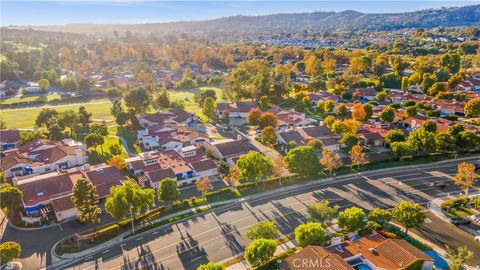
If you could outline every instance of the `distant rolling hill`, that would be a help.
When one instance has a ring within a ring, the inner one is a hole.
[[[387,30],[407,28],[429,28],[441,26],[463,26],[480,25],[480,5],[463,6],[438,9],[432,9],[403,13],[364,13],[350,10],[339,12],[322,12],[282,14],[259,16],[235,16],[203,21],[189,21],[162,23],[134,24],[73,24],[49,26],[20,26],[8,27],[17,29],[28,28],[46,31],[104,35],[113,35],[114,30],[120,33],[129,32],[145,35],[153,33],[172,32],[204,33],[213,32],[231,32],[243,34],[280,33],[286,33],[306,31],[318,32],[336,30]]]

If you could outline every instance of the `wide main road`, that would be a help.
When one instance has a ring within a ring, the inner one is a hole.
[[[291,234],[296,226],[306,221],[306,208],[309,204],[326,199],[343,208],[355,205],[367,209],[376,207],[389,208],[405,200],[413,201],[425,205],[433,198],[445,196],[453,192],[460,192],[452,182],[447,188],[442,189],[431,187],[429,183],[436,181],[451,181],[452,175],[456,174],[457,160],[441,164],[431,164],[390,169],[381,171],[372,171],[341,179],[327,180],[295,187],[287,187],[256,199],[247,200],[226,208],[220,208],[162,229],[154,230],[140,236],[135,236],[124,241],[122,245],[111,247],[79,259],[75,262],[61,268],[80,269],[195,269],[200,264],[210,261],[219,262],[242,253],[250,241],[245,237],[246,231],[251,225],[263,220],[274,220],[282,234]]]

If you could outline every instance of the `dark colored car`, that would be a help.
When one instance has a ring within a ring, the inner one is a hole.
[[[448,187],[449,184],[446,182],[440,181],[436,181],[431,183],[428,185],[432,187],[443,188]]]
[[[461,225],[465,225],[470,223],[472,221],[470,220],[462,217],[456,216],[449,218],[450,223],[456,226]]]

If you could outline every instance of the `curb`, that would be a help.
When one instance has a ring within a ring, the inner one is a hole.
[[[64,240],[63,238],[54,244],[50,251],[53,260],[54,256],[58,261],[59,265],[52,264],[47,267],[59,267],[63,266],[63,264],[67,265],[75,262],[83,257],[88,254],[95,253],[99,251],[108,249],[112,247],[116,246],[126,240],[134,236],[141,236],[151,232],[153,230],[157,230],[165,228],[174,224],[183,222],[184,220],[204,214],[213,209],[212,206],[208,206],[211,208],[204,211],[178,220],[172,223],[168,223],[134,235],[128,237],[131,233],[131,229],[99,245],[79,252],[73,253],[68,253],[63,255],[59,255],[55,253],[55,248],[58,244]],[[144,227],[149,225],[148,223],[143,225]],[[172,217],[167,217],[163,220],[165,220]],[[65,255],[68,257],[61,257]],[[141,228],[140,226],[137,228]]]
[[[433,165],[457,161],[475,159],[480,157],[477,155],[475,156],[467,157],[456,159],[452,159],[416,165],[409,165],[390,168],[353,173],[334,177],[323,178],[312,180],[307,183],[300,183],[292,185],[279,189],[274,189],[270,191],[262,192],[245,197],[237,198],[231,200],[215,202],[205,205],[210,207],[210,209],[201,212],[188,217],[183,218],[171,223],[165,224],[155,228],[151,228],[157,230],[182,222],[187,219],[212,212],[212,210],[223,210],[237,207],[237,204],[242,204],[245,202],[253,202],[280,195],[280,194],[287,193],[292,190],[309,188],[318,185],[323,185],[331,183],[333,181],[345,180],[365,173],[375,173],[411,167],[427,167]],[[86,254],[90,254],[94,252],[107,249],[123,241],[124,234],[131,234],[130,229],[120,235],[104,243],[108,243],[110,245],[96,248],[95,247],[76,253],[69,253],[77,259],[73,260],[69,260],[59,266],[73,263],[81,259],[83,251]],[[58,242],[52,247],[51,253],[61,260],[67,260],[67,258],[62,258],[53,251]],[[139,236],[150,232],[152,230],[149,230],[136,235]],[[51,265],[48,267],[58,267],[58,265]],[[217,208],[212,208],[218,205],[223,205]],[[116,240],[122,236],[120,241]],[[115,240],[116,244],[111,244]],[[171,216],[167,218],[174,217],[175,216]]]

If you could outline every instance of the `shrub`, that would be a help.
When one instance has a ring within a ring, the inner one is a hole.
[[[447,200],[442,203],[441,205],[441,209],[446,212],[450,212],[453,210],[457,209],[457,210],[465,208],[466,206],[469,202],[470,201],[469,198],[465,197],[459,197],[461,198],[456,198]]]
[[[120,228],[118,224],[115,224],[108,226],[99,230],[98,230],[96,234],[97,238],[112,238],[118,235]]]
[[[237,185],[237,189],[241,190],[250,188],[251,187],[255,185],[255,183],[253,182],[245,182],[247,183],[242,183]]]
[[[205,196],[207,198],[208,198],[221,194],[223,194],[231,192],[231,188],[230,187],[226,187],[215,191],[206,193]]]

